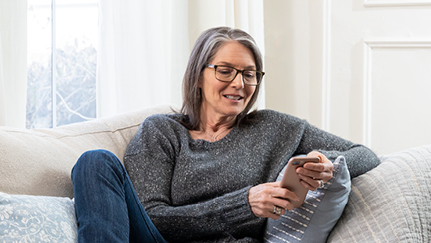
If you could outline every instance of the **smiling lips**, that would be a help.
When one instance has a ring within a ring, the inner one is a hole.
[[[224,95],[224,97],[229,99],[237,101],[243,99],[243,97],[242,96],[228,95]]]

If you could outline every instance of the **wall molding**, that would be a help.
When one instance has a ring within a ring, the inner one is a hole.
[[[431,0],[364,0],[364,6],[367,7],[394,7],[413,6],[431,6]]]
[[[386,38],[384,39],[366,39],[363,41],[364,51],[363,66],[364,70],[363,77],[363,120],[362,143],[366,146],[371,147],[372,113],[372,68],[373,66],[372,61],[373,49],[380,48],[378,49],[387,48],[431,48],[431,39],[418,39],[420,38],[412,39],[390,39]]]
[[[396,39],[388,38],[382,38],[378,39],[364,39],[364,44],[365,44],[371,48],[426,48],[431,47],[431,38],[414,38],[416,39],[408,38],[400,38]]]

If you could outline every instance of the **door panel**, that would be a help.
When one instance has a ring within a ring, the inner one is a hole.
[[[328,120],[326,128],[330,131],[341,136],[366,145],[370,147],[379,154],[389,153],[425,144],[431,144],[431,24],[431,12],[430,1],[404,1],[354,0],[350,1],[340,0],[328,1],[331,20],[330,27],[330,63],[328,67],[330,75],[329,90],[326,102],[328,111],[322,120]]]
[[[431,42],[412,41],[408,42],[386,42],[367,43],[366,51],[368,57],[367,61],[372,63],[364,64],[370,68],[365,70],[366,74],[364,96],[365,101],[364,116],[364,140],[368,145],[384,152],[388,151],[405,149],[406,147],[417,146],[430,143],[431,135],[431,52]]]

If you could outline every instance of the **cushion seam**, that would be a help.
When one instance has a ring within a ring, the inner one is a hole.
[[[105,132],[114,133],[120,131],[125,130],[138,126],[140,126],[141,123],[137,124],[134,124],[126,127],[118,128],[114,130],[110,130],[108,129],[100,131],[90,132],[76,134],[72,134],[59,136],[55,136],[47,134],[42,133],[35,133],[31,131],[33,130],[25,131],[4,131],[10,133],[15,133],[28,134],[33,136],[44,137],[49,137],[57,139],[59,139],[71,137],[78,137],[84,135],[92,134],[107,133]],[[107,124],[105,123],[104,123],[105,125]]]

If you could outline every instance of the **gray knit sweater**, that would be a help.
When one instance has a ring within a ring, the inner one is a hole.
[[[214,142],[193,139],[186,128],[178,122],[183,118],[183,114],[155,115],[147,118],[142,124],[139,130],[128,146],[124,159],[125,165],[142,204],[155,225],[168,242],[261,242],[266,221],[254,215],[248,203],[248,192],[251,187],[263,183],[274,181],[278,173],[293,155],[306,154],[313,150],[318,150],[332,161],[339,155],[345,156],[352,178],[378,166],[379,160],[373,152],[363,146],[355,144],[321,130],[304,121],[289,115],[269,110],[259,110],[256,115],[256,121],[250,125],[235,127],[221,140]]]

